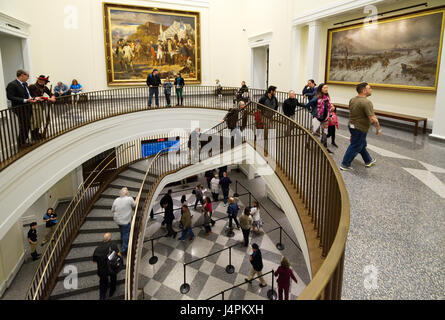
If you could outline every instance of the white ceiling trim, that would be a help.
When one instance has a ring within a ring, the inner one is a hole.
[[[339,14],[364,7],[368,5],[372,5],[380,3],[385,0],[341,0],[334,3],[312,11],[306,12],[303,14],[296,16],[293,20],[293,26],[299,26],[307,24],[310,22],[330,17]]]
[[[27,38],[29,35],[29,29],[30,25],[27,23],[12,17],[0,12],[0,32],[2,32],[23,38]]]

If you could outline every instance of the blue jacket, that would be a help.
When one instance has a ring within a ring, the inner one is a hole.
[[[302,92],[303,95],[307,96],[308,100],[311,100],[315,95],[317,91],[317,87],[311,88],[307,86],[306,85]]]
[[[228,206],[227,213],[228,213],[230,217],[231,216],[236,218],[238,214],[239,208],[237,203],[235,202],[233,203]]]

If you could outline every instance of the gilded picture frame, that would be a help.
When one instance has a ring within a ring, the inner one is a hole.
[[[356,85],[361,82],[368,82],[371,86],[383,88],[416,91],[433,92],[437,91],[445,21],[445,7],[429,9],[382,19],[372,23],[362,23],[328,30],[325,82],[329,84],[350,85]]]
[[[108,3],[103,3],[104,42],[105,50],[107,82],[109,86],[122,86],[145,85],[147,77],[154,69],[158,69],[162,80],[169,76],[172,80],[179,72],[188,84],[200,84],[202,79],[201,70],[201,36],[200,13],[198,12]]]

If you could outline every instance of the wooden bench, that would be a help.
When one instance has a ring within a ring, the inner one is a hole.
[[[385,111],[373,109],[376,116],[380,116],[388,118],[391,118],[404,121],[411,122],[415,123],[414,135],[417,136],[418,132],[419,122],[424,122],[423,131],[424,134],[426,134],[427,122],[427,118],[423,117],[414,116],[403,114]],[[349,110],[349,106],[345,104],[335,103],[333,103],[337,108]]]

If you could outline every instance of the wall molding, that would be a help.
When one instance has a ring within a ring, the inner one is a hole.
[[[0,12],[0,32],[6,33],[15,36],[22,38],[28,38],[29,36],[29,32],[30,24],[12,17]]]
[[[332,4],[324,6],[322,8],[314,10],[298,15],[293,19],[292,24],[294,26],[302,26],[307,24],[313,21],[324,19],[332,16],[345,13],[349,11],[358,9],[364,7],[368,5],[373,5],[378,4],[383,2],[385,0],[341,0]]]
[[[260,47],[268,45],[272,42],[273,32],[270,31],[265,33],[259,34],[249,37],[248,38],[248,44],[249,48],[253,48]]]

